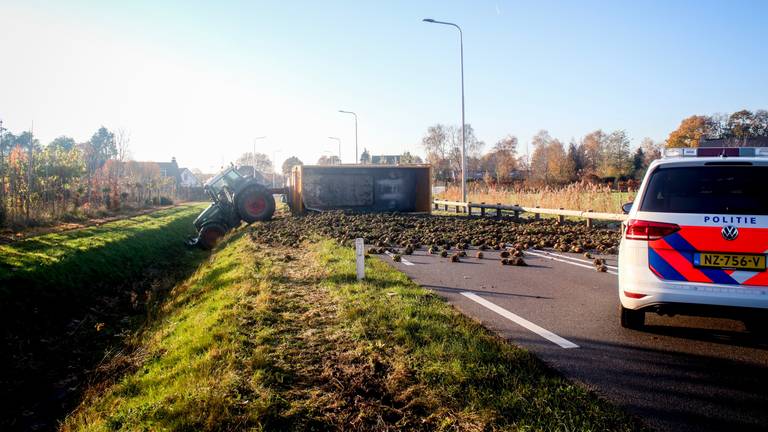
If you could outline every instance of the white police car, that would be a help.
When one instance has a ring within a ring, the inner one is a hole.
[[[768,148],[680,148],[666,150],[664,158],[653,162],[647,172],[634,202],[623,206],[629,217],[624,224],[618,264],[621,326],[638,329],[644,325],[646,312],[672,315],[721,316],[742,319],[752,331],[765,331],[768,327],[768,273],[766,269],[766,253],[768,249]]]

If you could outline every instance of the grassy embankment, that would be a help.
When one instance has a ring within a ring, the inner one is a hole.
[[[83,229],[44,235],[6,245],[0,245],[0,317],[2,349],[0,375],[0,396],[8,402],[0,407],[0,430],[3,425],[20,429],[49,426],[52,419],[64,413],[84,387],[88,369],[93,368],[104,355],[104,350],[121,345],[122,337],[146,319],[147,311],[178,278],[185,276],[205,254],[190,250],[183,245],[183,239],[194,232],[191,222],[200,211],[202,205],[186,205]]]
[[[193,276],[173,289],[157,320],[144,333],[134,355],[130,356],[131,372],[114,381],[92,388],[80,408],[66,420],[63,430],[313,430],[336,429],[373,430],[633,430],[639,425],[610,405],[547,370],[531,354],[506,343],[378,259],[367,259],[367,280],[355,281],[352,251],[325,240],[296,249],[260,244],[242,231],[231,236]]]

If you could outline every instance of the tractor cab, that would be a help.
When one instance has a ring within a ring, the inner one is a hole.
[[[229,167],[222,172],[215,176],[205,183],[204,189],[214,202],[221,192],[228,190],[232,194],[245,182],[247,182],[248,178],[239,173],[234,167]]]
[[[233,167],[229,167],[208,181],[204,186],[205,191],[211,199],[211,204],[197,217],[193,223],[198,232],[197,237],[189,240],[188,244],[210,250],[216,243],[227,231],[240,225],[241,221],[249,223],[271,219],[275,209],[275,203],[272,192],[259,183],[252,177],[243,176]]]

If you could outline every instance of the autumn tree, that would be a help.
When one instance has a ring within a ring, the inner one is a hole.
[[[708,116],[693,115],[683,120],[676,130],[670,133],[666,143],[667,148],[686,147],[697,147],[701,138],[709,136],[713,129],[711,120]]]
[[[585,174],[597,174],[598,171],[603,159],[607,136],[603,131],[598,129],[584,136],[580,145],[582,154],[582,169]]]
[[[551,137],[547,131],[541,130],[533,137],[532,142],[534,149],[531,159],[531,178],[535,181],[548,185],[565,183],[571,180],[574,174],[574,168],[572,163],[568,158],[563,145],[560,141]]]
[[[513,171],[518,168],[517,154],[518,138],[512,135],[508,135],[501,139],[495,144],[490,152],[481,158],[481,165],[486,172],[493,174],[497,181],[501,182],[508,181]]]

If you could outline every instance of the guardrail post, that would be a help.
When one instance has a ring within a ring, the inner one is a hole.
[[[439,205],[437,203],[433,202],[434,210],[438,210],[439,209]]]
[[[455,205],[455,209],[454,209],[456,214],[457,214],[461,213],[460,209],[460,205],[456,204],[458,205]]]
[[[501,203],[497,203],[496,206],[497,204],[496,212],[496,216],[497,218],[501,218],[502,216]]]
[[[444,211],[447,212],[448,212],[448,204],[444,204]]]
[[[563,224],[565,221],[565,216],[563,215],[558,215],[558,224]],[[564,210],[564,208],[559,208],[560,210]]]
[[[514,213],[514,217],[516,221],[519,221],[520,212],[519,210],[515,210]],[[519,207],[519,204],[514,204],[514,207]]]
[[[535,212],[535,220],[540,220],[541,218],[541,214],[537,212],[536,214]],[[535,206],[535,208],[540,208],[540,206]]]
[[[481,202],[481,208],[480,206],[481,213],[481,217],[484,217],[486,213],[486,208],[484,207],[485,203],[486,202]]]
[[[592,228],[593,226],[593,219],[588,217],[587,216],[586,222],[587,228]],[[592,212],[594,211],[590,209],[586,211],[589,212],[587,213]]]

